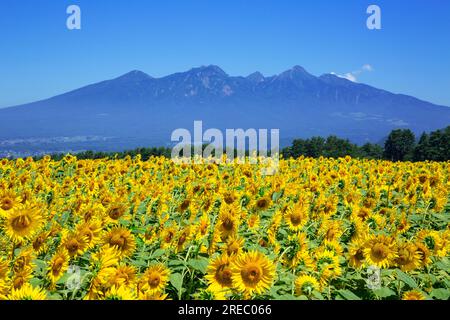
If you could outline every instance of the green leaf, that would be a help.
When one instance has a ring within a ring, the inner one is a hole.
[[[160,257],[166,253],[166,250],[164,249],[158,249],[154,251],[151,255],[151,259],[155,259],[159,257]]]
[[[397,279],[398,279],[405,283],[412,288],[417,288],[418,286],[415,280],[410,276],[398,269],[395,270],[395,271],[397,275]]]
[[[29,282],[31,285],[37,287],[42,285],[43,281],[42,279],[34,278],[32,278]]]
[[[313,289],[312,294],[316,299],[322,300],[326,300],[325,299],[318,291],[314,290]]]
[[[282,294],[284,295],[279,295],[277,298],[277,300],[298,300],[298,297],[296,297],[290,294]]]
[[[170,282],[178,292],[180,292],[182,288],[183,284],[183,276],[179,273],[173,273],[175,274],[171,274],[170,278]]]
[[[131,262],[133,263],[132,264],[139,267],[147,267],[148,265],[148,263],[146,261],[142,260],[135,260]]]
[[[381,298],[385,298],[390,297],[396,295],[396,293],[392,290],[386,287],[381,287],[383,288],[373,290],[374,294],[379,297]]]
[[[361,300],[361,298],[360,298],[352,292],[351,291],[346,289],[341,289],[343,290],[339,290],[338,292],[341,296],[347,300]]]
[[[437,289],[433,289],[430,293],[431,296],[437,299],[442,300],[448,300],[450,297],[450,289],[439,288]]]
[[[188,265],[192,267],[194,269],[201,272],[202,273],[206,273],[207,268],[209,263],[209,260],[205,258],[197,258],[195,259],[191,259],[188,261]]]

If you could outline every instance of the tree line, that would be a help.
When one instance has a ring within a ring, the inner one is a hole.
[[[328,157],[335,158],[349,156],[356,158],[379,159],[383,159],[393,161],[445,161],[450,160],[450,125],[446,128],[428,133],[423,133],[418,140],[410,129],[397,129],[392,131],[383,144],[367,143],[361,146],[352,143],[347,139],[343,139],[332,135],[326,138],[320,137],[314,137],[307,139],[295,139],[290,146],[280,150],[284,158],[297,158],[301,156],[318,158],[319,157]],[[151,148],[141,148],[120,152],[99,152],[87,151],[75,154],[78,159],[94,159],[134,157],[140,155],[142,160],[146,161],[153,156],[171,157],[172,149],[165,147],[155,147]],[[50,157],[55,160],[60,160],[66,155],[62,154],[55,154]],[[234,151],[235,155],[237,155],[237,150]],[[42,157],[35,157],[38,159]]]
[[[450,160],[450,125],[447,128],[429,133],[423,133],[417,141],[413,132],[408,129],[398,129],[391,131],[384,143],[384,145],[368,143],[361,146],[352,143],[347,139],[342,139],[335,136],[330,136],[326,139],[321,137],[314,137],[307,139],[298,139],[294,140],[291,146],[284,149],[282,153],[286,157],[292,157],[296,158],[301,156],[310,157],[343,157],[348,155],[357,158],[382,159],[393,161],[445,161]]]

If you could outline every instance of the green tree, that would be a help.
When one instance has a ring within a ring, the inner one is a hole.
[[[376,159],[382,159],[383,157],[383,147],[377,144],[367,143],[366,142],[359,150],[359,156],[363,158]]]
[[[384,155],[385,158],[392,161],[399,161],[412,160],[415,144],[415,138],[414,134],[411,130],[407,129],[398,129],[392,131],[385,142]]]
[[[428,159],[429,159],[429,152],[430,154],[429,145],[429,136],[428,134],[424,132],[421,136],[417,145],[415,146],[413,160],[416,161],[424,161]]]

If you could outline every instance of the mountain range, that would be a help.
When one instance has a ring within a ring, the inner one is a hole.
[[[156,79],[141,71],[132,71],[117,78],[94,84],[44,100],[23,105],[0,109],[0,153],[32,153],[83,150],[87,149],[108,151],[134,148],[140,146],[169,146],[172,131],[178,128],[193,130],[193,120],[202,120],[204,128],[280,129],[281,142],[285,144],[294,138],[303,137],[337,135],[357,143],[381,141],[393,128],[410,128],[416,133],[438,129],[450,125],[450,108],[433,104],[407,95],[393,93],[360,83],[356,83],[332,74],[326,74],[316,77],[298,65],[277,75],[267,77],[257,71],[248,76],[230,76],[216,65],[200,67]]]

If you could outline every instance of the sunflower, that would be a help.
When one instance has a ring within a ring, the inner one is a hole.
[[[31,238],[38,232],[41,227],[43,222],[43,218],[40,210],[37,206],[27,205],[19,205],[13,209],[8,211],[4,223],[4,229],[6,234],[12,241],[16,242],[20,242]]]
[[[414,244],[416,248],[416,250],[419,255],[419,267],[423,268],[430,264],[432,262],[431,259],[431,254],[427,246],[420,242],[418,242]]]
[[[242,251],[243,245],[244,247],[245,239],[243,238],[235,237],[231,237],[227,240],[226,247],[226,252],[229,257],[230,255],[230,257],[239,255]]]
[[[32,269],[36,266],[33,262],[34,257],[35,259],[35,254],[32,248],[27,248],[23,250],[22,250],[15,260],[14,259],[13,267],[13,271],[16,272],[20,272],[27,269]]]
[[[258,211],[264,211],[268,209],[271,205],[272,201],[269,196],[264,196],[254,201],[254,208]]]
[[[254,229],[258,228],[260,220],[260,218],[258,214],[252,214],[248,217],[247,222],[247,224],[250,230],[254,230]]]
[[[70,257],[73,258],[77,256],[82,255],[88,248],[87,238],[80,234],[76,232],[70,232],[66,230],[63,230],[62,240],[61,241],[62,247],[66,249]]]
[[[9,262],[3,258],[1,256],[0,259],[0,280],[6,280],[8,277],[10,271],[9,268]]]
[[[414,290],[406,292],[403,295],[402,300],[426,300],[426,299],[422,292],[417,290]]]
[[[238,197],[235,191],[231,190],[230,190],[223,192],[221,197],[225,203],[229,205],[234,203],[238,198]]]
[[[421,257],[415,245],[411,243],[404,242],[397,245],[397,250],[398,256],[393,261],[399,266],[402,271],[412,271],[420,266]]]
[[[247,297],[254,293],[259,294],[270,288],[275,275],[275,267],[274,263],[261,253],[257,251],[252,251],[241,255],[234,260],[231,267],[232,273],[232,281],[234,286],[238,291],[243,292]]]
[[[232,287],[232,272],[230,264],[230,259],[227,255],[223,255],[218,257],[211,261],[207,269],[207,273],[205,277],[209,284],[209,288],[214,292],[218,292],[221,291],[226,290]]]
[[[302,266],[308,268],[311,266],[308,251],[308,247],[309,245],[306,233],[300,232],[288,237],[288,241],[286,246],[287,248],[285,253],[283,256],[283,264],[284,264],[290,267],[296,267],[300,262]]]
[[[35,253],[39,255],[40,254],[44,253],[47,249],[46,242],[48,240],[49,236],[49,232],[41,232],[36,236],[32,242],[32,246]]]
[[[191,230],[190,226],[186,226],[178,233],[175,240],[176,242],[176,252],[181,252],[184,248],[187,242],[188,243],[190,239],[190,236]]]
[[[332,240],[334,241],[324,240],[320,246],[320,247],[316,250],[321,251],[327,250],[333,252],[337,255],[339,256],[342,255],[343,251],[343,249],[341,245],[338,241]]]
[[[114,267],[118,265],[120,257],[120,253],[118,248],[116,246],[110,247],[112,246],[105,246],[100,249],[100,251],[96,253],[91,256],[92,264],[92,265],[97,267],[99,269],[104,269]]]
[[[239,219],[238,221],[239,216],[237,212],[237,207],[233,205],[229,205],[223,204],[220,209],[219,217],[217,222],[216,227],[222,239],[222,240],[226,240],[230,236],[232,236],[236,234],[239,224]]]
[[[0,279],[0,301],[3,300],[7,300],[9,292],[10,292],[9,283],[8,285],[7,281],[3,280]]]
[[[136,269],[132,266],[122,265],[116,268],[115,268],[108,281],[108,283],[110,287],[114,286],[121,287],[119,286],[131,287],[134,285],[136,277]]]
[[[116,247],[121,257],[126,256],[132,255],[134,251],[136,246],[134,237],[130,230],[122,227],[116,227],[105,233],[103,239],[103,243],[111,247]]]
[[[315,260],[316,264],[316,268],[319,273],[320,277],[320,282],[322,286],[328,281],[337,277],[341,275],[342,271],[339,262],[339,257],[333,252],[326,250],[322,251],[316,252]]]
[[[104,297],[104,300],[123,300],[125,301],[136,300],[136,295],[133,289],[128,288],[124,286],[112,286],[106,293]]]
[[[3,190],[5,191],[0,191],[0,217],[2,216],[6,216],[7,213],[12,210],[21,203],[21,198],[15,193],[11,190]]]
[[[122,219],[126,217],[126,215],[128,208],[124,203],[118,202],[112,202],[114,203],[110,203],[106,211],[107,218],[107,222],[110,223],[118,223],[120,219]]]
[[[67,270],[70,257],[66,250],[64,248],[60,248],[53,256],[49,262],[48,269],[48,276],[53,284],[57,282],[63,275]]]
[[[382,235],[374,236],[369,238],[365,245],[364,256],[366,260],[369,265],[374,265],[381,268],[387,268],[392,265],[394,260],[397,256],[395,249],[395,244],[392,238]]]
[[[328,241],[330,241],[339,240],[343,233],[342,227],[341,226],[341,222],[337,220],[325,219],[322,223],[319,230],[320,235],[324,236],[324,238]]]
[[[139,292],[138,300],[167,300],[168,294],[164,294],[159,292],[152,293],[146,292]]]
[[[163,249],[171,246],[173,242],[177,232],[177,228],[174,226],[164,227],[161,233],[161,246]]]
[[[154,293],[162,292],[166,285],[170,274],[170,270],[162,264],[156,264],[149,267],[142,276],[139,283],[139,287],[142,292],[147,292],[150,294],[156,294]]]
[[[365,259],[364,255],[365,241],[361,239],[356,239],[349,244],[348,251],[348,258],[349,266],[350,266],[357,269],[362,267],[364,265]]]
[[[285,220],[291,230],[296,231],[300,230],[307,222],[308,220],[308,214],[309,206],[303,202],[299,202],[292,207],[288,209],[287,210],[285,214]]]
[[[194,233],[195,235],[195,240],[199,240],[204,238],[208,233],[210,229],[210,223],[209,218],[207,214],[203,214],[200,218],[198,223],[196,224]]]
[[[33,277],[33,269],[29,267],[25,268],[25,269],[15,272],[12,279],[11,287],[15,289],[19,289],[28,283]]]
[[[87,246],[92,249],[99,241],[99,237],[102,227],[100,222],[95,220],[90,220],[89,222],[85,222],[80,224],[76,226],[76,232],[85,238],[87,242]]]
[[[47,300],[47,295],[44,289],[38,287],[36,288],[32,286],[29,284],[25,284],[19,289],[12,289],[11,293],[8,298],[10,300]]]
[[[424,244],[430,251],[436,254],[441,248],[442,248],[443,244],[442,238],[439,232],[434,230],[421,230],[417,235],[418,240]]]
[[[303,295],[310,296],[313,291],[320,291],[320,285],[316,278],[313,277],[308,275],[302,275],[297,278],[295,282],[296,292],[299,295]]]

